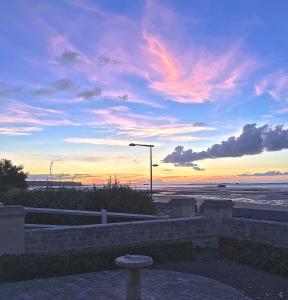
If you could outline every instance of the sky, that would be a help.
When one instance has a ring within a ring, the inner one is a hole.
[[[149,175],[149,149],[145,147],[128,147],[129,143],[153,144],[153,163],[160,165],[152,170],[155,182],[179,183],[216,182],[288,182],[288,32],[288,1],[252,0],[172,0],[168,1],[146,0],[82,0],[12,0],[0,2],[0,157],[10,159],[15,164],[23,164],[31,179],[47,179],[52,160],[52,172],[55,178],[71,179],[88,183],[104,183],[109,176],[116,176],[120,182],[146,182]]]

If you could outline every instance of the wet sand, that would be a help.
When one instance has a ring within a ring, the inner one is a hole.
[[[238,188],[199,187],[188,188],[177,188],[161,189],[155,190],[153,198],[155,202],[168,203],[173,198],[191,197],[196,199],[199,206],[204,200],[234,200],[236,208],[249,208],[266,209],[288,211],[288,189],[248,188]]]

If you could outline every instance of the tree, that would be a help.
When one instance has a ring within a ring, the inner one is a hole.
[[[23,168],[25,168],[21,165],[19,166],[13,165],[11,161],[6,159],[1,159],[0,162],[0,192],[5,192],[14,187],[27,189],[25,188],[27,188],[26,176],[27,178],[27,173],[23,172]]]

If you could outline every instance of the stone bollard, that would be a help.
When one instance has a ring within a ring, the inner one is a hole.
[[[23,206],[7,206],[1,205],[0,208],[0,255],[5,254],[18,254],[25,253],[25,220],[24,222],[25,214]]]
[[[153,260],[152,258],[148,256],[138,255],[131,255],[127,254],[127,255],[116,258],[115,262],[117,266],[123,267],[126,268],[126,272],[127,288],[126,300],[141,300],[141,268],[148,266],[153,264]]]
[[[234,204],[232,200],[205,200],[203,204],[204,214],[206,216],[215,220],[218,230],[222,229],[221,228],[222,222],[224,218],[232,218],[232,211]]]
[[[193,198],[174,198],[169,201],[171,213],[170,211],[170,217],[173,218],[179,218],[190,217],[195,216],[195,212],[196,200]]]

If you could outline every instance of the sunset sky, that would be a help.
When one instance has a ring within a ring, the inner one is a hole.
[[[168,1],[106,0],[89,1],[73,0],[12,0],[0,2],[0,157],[9,159],[18,164],[23,164],[31,179],[46,179],[52,160],[55,177],[62,172],[67,180],[75,175],[76,180],[91,183],[103,183],[107,177],[116,175],[121,182],[145,182],[149,174],[149,149],[142,147],[128,147],[130,142],[155,144],[152,161],[160,166],[154,169],[155,182],[191,182],[288,181],[288,0],[254,0],[172,0]]]

